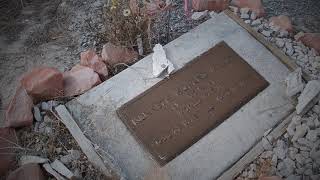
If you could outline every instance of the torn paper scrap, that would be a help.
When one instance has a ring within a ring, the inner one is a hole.
[[[153,49],[154,52],[152,56],[153,62],[153,74],[155,77],[159,77],[162,72],[166,70],[168,74],[172,73],[174,70],[175,69],[173,64],[168,58],[167,60],[166,54],[164,50],[162,45],[158,44],[157,43]]]

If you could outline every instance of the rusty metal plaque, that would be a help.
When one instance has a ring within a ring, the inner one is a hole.
[[[225,120],[242,106],[249,101],[268,86],[268,82],[260,75],[248,64],[225,43],[223,41],[191,62],[168,78],[163,80],[121,107],[117,111],[118,115],[133,135],[145,148],[160,165],[164,165],[173,159]]]

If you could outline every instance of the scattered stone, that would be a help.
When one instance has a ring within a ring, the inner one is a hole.
[[[315,130],[309,130],[306,136],[306,140],[307,139],[312,142],[314,142],[318,139],[317,135],[318,137],[318,132]]]
[[[17,143],[16,134],[14,129],[12,128],[0,128],[0,147],[3,147],[1,148],[0,149],[0,177],[1,177],[6,174],[9,170],[9,169],[13,167],[15,160],[16,153],[14,148],[15,146],[14,143]],[[13,148],[2,148],[4,147],[13,147]]]
[[[218,14],[214,11],[210,11],[212,12],[209,12],[209,14],[211,18],[215,18]]]
[[[280,38],[284,38],[288,37],[289,34],[288,31],[280,30],[278,36]]]
[[[243,19],[249,19],[249,15],[244,13],[240,15],[240,18]]]
[[[95,86],[101,83],[101,81],[97,73],[96,73],[90,68],[84,66],[76,65],[76,66],[71,69],[71,70],[64,73],[63,76],[64,86],[65,96],[68,97],[72,96],[79,95],[90,89]]]
[[[30,97],[32,97],[34,103],[36,104],[39,102],[52,99],[63,96],[63,77],[62,73],[58,70],[54,68],[48,67],[37,67],[39,68],[35,68],[21,78],[21,82],[22,86],[26,89],[27,93]]]
[[[278,159],[276,155],[274,154],[272,157],[271,162],[273,166],[276,166],[277,164]]]
[[[257,16],[255,12],[252,12],[250,16],[250,19],[253,20],[257,19]]]
[[[30,163],[32,164],[27,164],[22,166],[10,173],[10,174],[7,178],[7,180],[41,180],[45,180],[48,178],[46,177],[45,177],[44,173],[38,164]]]
[[[9,105],[9,107],[6,112],[6,118],[5,125],[8,127],[15,127],[15,128],[19,127],[28,126],[32,125],[33,119],[32,109],[33,107],[33,102],[31,98],[27,93],[25,89],[21,86],[20,85],[17,89],[15,94]]]
[[[75,160],[79,159],[81,154],[81,152],[77,150],[70,150],[68,155],[63,156],[60,158],[61,162],[65,164],[66,165],[70,163]]]
[[[108,70],[106,65],[103,61],[103,59],[99,56],[98,56],[94,50],[86,50],[88,51],[81,52],[81,56],[80,65],[88,67],[92,69],[97,73],[98,73],[101,79],[105,80],[108,76]]]
[[[133,50],[128,49],[123,47],[117,46],[111,43],[108,43],[103,46],[103,47],[101,55],[105,63],[110,64],[108,65],[113,66],[119,63],[123,63],[128,64],[132,63],[138,59],[138,53]]]
[[[301,68],[297,68],[297,69],[288,75],[285,81],[286,83],[286,92],[289,97],[291,97],[302,91],[305,85],[302,80],[302,72]]]
[[[297,176],[292,174],[288,176],[285,180],[301,180],[301,176]]]
[[[41,105],[41,110],[46,111],[51,111],[52,110],[52,106],[50,106],[50,104],[46,102],[42,102]]]
[[[236,15],[239,11],[239,8],[234,6],[229,6],[229,7]]]
[[[263,152],[260,156],[260,157],[265,159],[270,158],[272,157],[273,153],[272,151],[267,151]]]
[[[33,108],[33,112],[35,120],[39,122],[40,122],[44,119],[43,118],[41,114],[40,109],[39,110],[38,106],[34,106]]]
[[[279,140],[278,139],[277,144],[276,146],[273,150],[275,154],[275,156],[276,154],[278,158],[283,160],[286,156],[287,148],[285,142],[281,140]]]
[[[58,173],[54,170],[53,169],[50,165],[51,164],[45,163],[47,164],[43,164],[43,168],[50,174],[56,178],[58,180],[67,180],[63,177]]]
[[[308,130],[308,126],[304,124],[300,125],[299,124],[296,128],[296,130],[292,138],[292,142],[294,142],[298,140],[298,139],[303,137],[306,133]]]
[[[250,10],[249,8],[240,8],[240,13],[243,14],[248,14]]]
[[[298,153],[297,155],[296,153],[295,159],[299,164],[303,165],[304,163],[305,158],[304,157],[302,154]]]
[[[268,31],[264,30],[260,33],[262,34],[266,37],[270,37],[272,33],[272,31]]]
[[[46,163],[50,160],[46,158],[44,158],[37,156],[36,156],[25,155],[21,157],[19,162],[20,166],[22,166],[29,163],[42,164]]]
[[[263,6],[261,0],[233,0],[231,1],[231,5],[232,5],[242,8],[248,8],[258,16],[256,17],[261,17],[265,15],[265,11]]]
[[[295,157],[298,152],[298,149],[293,147],[290,147],[289,150],[289,157],[293,160],[295,160]]]
[[[318,114],[320,114],[320,105],[316,105],[312,108],[313,112],[314,112]]]
[[[277,47],[282,48],[284,47],[285,43],[282,39],[278,38],[276,38],[276,43]]]
[[[248,20],[243,21],[247,24],[250,24],[251,22],[252,21],[248,19]]]
[[[251,24],[252,26],[256,26],[261,25],[262,21],[261,23],[261,19],[255,19],[257,20],[253,20]]]
[[[61,162],[59,160],[55,160],[54,162],[50,164],[53,169],[62,175],[68,178],[68,179],[72,179],[74,176],[72,172]]]
[[[282,15],[278,16],[275,16],[270,18],[269,22],[270,26],[278,27],[281,30],[291,32],[293,31],[293,27],[291,21],[291,20],[288,16]]]
[[[297,114],[302,115],[306,113],[310,108],[319,101],[320,97],[319,92],[320,94],[320,82],[316,80],[313,80],[308,82],[301,94],[298,98],[298,103],[296,107]]]
[[[311,142],[304,138],[300,138],[296,141],[301,145],[306,146],[312,148],[313,145],[312,142]]]
[[[191,17],[193,21],[194,20],[197,21],[202,19],[206,17],[208,14],[208,10],[204,10],[206,11],[196,12],[194,12]]]

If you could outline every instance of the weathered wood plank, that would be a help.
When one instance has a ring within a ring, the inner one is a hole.
[[[69,112],[64,105],[60,105],[54,109],[56,110],[56,111],[61,120],[65,125],[80,147],[87,157],[90,162],[97,168],[106,176],[112,178],[119,176],[120,176],[120,174],[116,174],[111,170],[114,170],[110,167],[107,167],[99,156],[96,152],[90,140],[85,137],[85,136]]]

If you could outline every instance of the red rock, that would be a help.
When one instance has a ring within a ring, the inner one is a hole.
[[[71,70],[64,73],[63,72],[64,89],[65,95],[66,97],[79,95],[90,89],[95,86],[101,83],[101,81],[97,73],[94,72],[91,68],[79,65],[74,66]]]
[[[10,174],[7,178],[7,180],[45,180],[49,179],[45,176],[43,171],[39,165],[34,163],[28,163],[30,164],[26,164],[20,167],[11,173]]]
[[[195,11],[201,11],[208,10],[213,11],[211,10],[218,12],[222,11],[228,8],[229,4],[229,0],[192,0],[192,9]]]
[[[291,20],[288,16],[282,15],[278,16],[275,16],[270,18],[269,23],[272,27],[273,26],[280,28],[280,30],[291,32],[293,31],[293,27],[291,21]]]
[[[35,104],[36,104],[41,101],[49,100],[53,99],[57,97],[62,97],[63,95],[63,77],[62,73],[57,70],[58,69],[47,67],[37,67],[39,68],[35,68],[30,72],[24,75],[21,80],[22,85],[27,91],[27,92],[32,98]]]
[[[13,148],[6,148],[8,147],[12,147],[16,146],[11,143],[17,143],[16,135],[15,134],[15,130],[12,128],[0,128],[0,177],[5,175],[11,167],[13,167],[15,160],[15,149]]]
[[[138,59],[138,54],[136,51],[126,48],[118,46],[115,46],[115,45],[111,43],[108,43],[103,46],[102,52],[101,54],[104,61],[105,62],[110,65],[112,66],[119,63],[124,63],[128,64],[133,62]]]
[[[270,176],[268,177],[259,177],[259,179],[257,180],[281,180],[283,179],[277,176]]]
[[[320,33],[304,33],[300,38],[299,36],[298,41],[301,41],[304,45],[309,47],[312,48],[314,48],[317,52],[319,56],[320,52]]]
[[[15,127],[15,128],[19,127],[28,126],[32,125],[33,119],[33,112],[32,114],[33,103],[32,99],[27,93],[25,89],[20,85],[19,85],[13,98],[10,103],[8,108],[6,112],[6,119],[5,123],[6,127]]]
[[[95,72],[99,74],[102,79],[105,79],[108,75],[108,70],[106,64],[104,63],[102,58],[96,54],[96,52],[92,50],[88,50],[86,51],[81,53],[81,56],[80,65],[85,66],[92,68]]]
[[[246,7],[248,8],[258,16],[256,17],[261,17],[265,15],[265,11],[263,6],[261,0],[232,0],[231,3],[231,5],[236,6],[242,8],[246,8]]]

